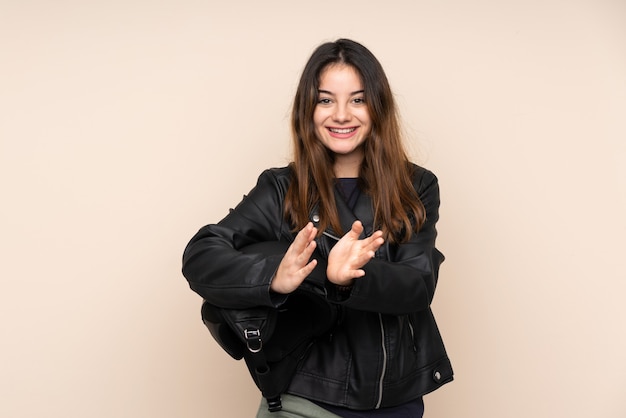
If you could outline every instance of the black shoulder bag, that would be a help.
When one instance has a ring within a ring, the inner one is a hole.
[[[269,410],[274,413],[282,408],[280,396],[287,388],[299,363],[304,357],[315,339],[327,333],[334,324],[337,315],[335,306],[327,302],[325,295],[325,261],[319,253],[315,253],[313,257],[319,261],[313,273],[301,285],[297,290],[291,293],[284,304],[277,308],[265,307],[257,307],[245,309],[229,309],[217,307],[204,300],[201,313],[203,321],[218,344],[232,357],[237,360],[243,358],[255,383],[268,402]],[[284,254],[290,243],[278,242],[265,242],[246,247],[240,250],[246,253],[257,253],[265,255]]]

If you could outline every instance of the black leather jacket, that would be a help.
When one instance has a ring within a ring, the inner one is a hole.
[[[414,185],[426,210],[426,222],[418,233],[414,234],[408,242],[398,245],[383,244],[373,259],[364,266],[365,276],[356,280],[349,295],[341,294],[329,281],[326,287],[328,300],[340,307],[340,318],[329,335],[317,341],[312,345],[291,382],[288,392],[308,399],[356,409],[371,409],[402,404],[434,390],[453,379],[453,372],[430,307],[436,288],[439,266],[445,257],[435,248],[436,225],[438,219],[439,193],[437,178],[428,170],[415,165]],[[193,290],[210,303],[221,307],[242,308],[257,306],[279,306],[286,298],[270,291],[271,280],[281,260],[281,256],[261,258],[243,254],[237,249],[256,242],[277,240],[291,242],[295,236],[283,215],[283,202],[291,177],[288,167],[265,170],[260,176],[256,186],[220,223],[205,226],[192,238],[185,251],[183,259],[183,273]],[[374,232],[371,199],[362,193],[353,212],[337,197],[338,210],[343,229],[347,232],[354,220],[359,219],[365,227],[364,237]],[[338,238],[333,231],[328,230],[317,241],[319,250],[325,257]],[[319,220],[314,209],[310,220]]]

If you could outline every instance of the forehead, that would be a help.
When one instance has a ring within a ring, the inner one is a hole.
[[[355,86],[355,85],[362,86],[362,77],[356,68],[350,65],[339,63],[334,63],[327,66],[320,72],[319,81],[320,89],[324,85],[332,84],[338,87],[346,85]]]

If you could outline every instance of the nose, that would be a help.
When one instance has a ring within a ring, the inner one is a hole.
[[[341,123],[348,122],[351,118],[351,114],[349,110],[347,105],[339,104],[337,104],[334,110],[333,118],[336,122]]]

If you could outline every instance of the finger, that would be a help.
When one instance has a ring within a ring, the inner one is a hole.
[[[380,230],[378,230],[373,233],[373,234],[366,238],[366,240],[375,240],[383,237],[383,232]]]
[[[377,249],[384,243],[384,239],[382,236],[382,231],[377,231],[369,237],[363,240],[363,244],[364,248],[375,251]]]
[[[295,238],[294,242],[298,242],[300,244],[306,243],[310,240],[309,239],[313,226],[311,222],[308,223],[299,231]]]
[[[358,278],[365,276],[365,271],[361,269],[357,269],[352,271],[351,278],[355,279]]]
[[[298,255],[303,252],[314,236],[316,232],[313,225],[310,221],[304,228],[299,231],[290,247],[294,249]]]
[[[349,232],[355,239],[358,239],[364,229],[362,223],[358,220],[352,224],[351,229]]]
[[[355,265],[355,267],[361,267],[368,263],[371,259],[375,257],[375,252],[373,251],[369,251],[362,253],[357,259]]]
[[[317,229],[310,224],[299,232],[296,238],[288,250],[290,262],[293,266],[294,272],[299,270],[306,266],[310,259],[316,247],[316,243],[314,239],[317,233]]]
[[[306,264],[310,259],[316,247],[317,243],[313,239],[305,248],[299,255],[298,258],[302,265]]]
[[[375,252],[376,251],[383,245],[384,241],[385,240],[380,237],[368,243],[364,248],[366,249],[366,250]]]
[[[309,233],[308,240],[309,243],[315,240],[316,236],[317,236],[318,230],[311,222],[310,224],[311,228]]]
[[[314,259],[310,262],[300,270],[300,272],[303,276],[305,278],[309,276],[317,265],[317,260]]]

